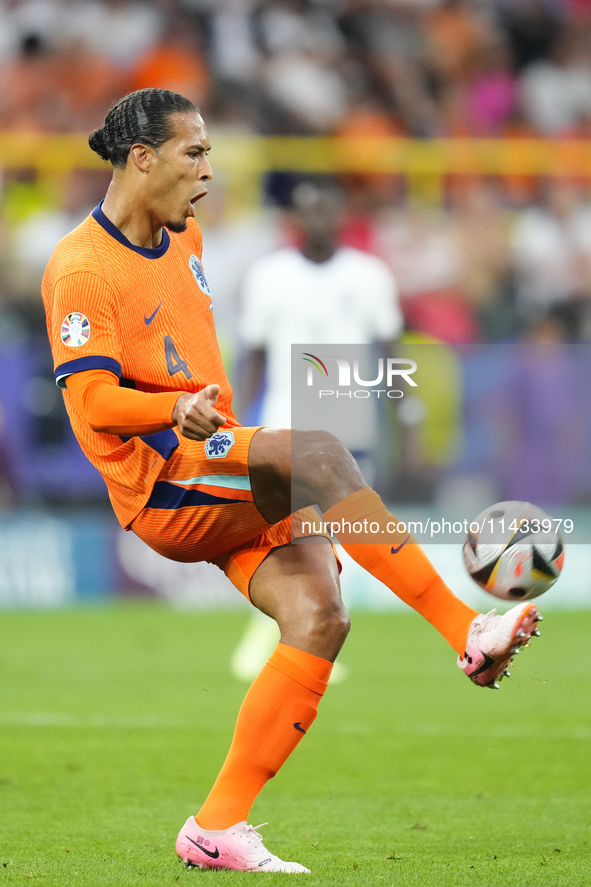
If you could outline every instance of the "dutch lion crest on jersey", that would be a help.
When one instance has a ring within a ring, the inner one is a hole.
[[[215,432],[205,443],[205,453],[208,459],[215,458],[224,458],[227,454],[235,442],[233,432],[229,431]]]
[[[193,254],[189,260],[189,266],[192,272],[198,286],[203,293],[211,297],[211,293],[203,271],[202,265],[198,257]]]

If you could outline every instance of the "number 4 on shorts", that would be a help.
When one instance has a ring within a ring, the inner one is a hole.
[[[169,374],[172,376],[179,372],[183,372],[188,380],[191,378],[192,374],[188,368],[187,362],[181,358],[170,336],[166,335],[164,339],[166,361]]]

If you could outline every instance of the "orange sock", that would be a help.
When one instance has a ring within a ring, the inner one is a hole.
[[[315,720],[319,703],[326,689],[332,668],[331,662],[287,645],[280,643],[248,691],[240,710],[231,747],[221,771],[208,797],[195,818],[202,828],[208,830],[222,830],[247,819],[251,807],[257,795],[268,780],[275,775]]]
[[[433,624],[459,654],[464,654],[468,629],[477,612],[456,598],[440,577],[412,535],[406,532],[391,531],[398,521],[384,506],[378,494],[367,487],[348,496],[326,511],[324,517],[345,550],[354,560],[386,585],[400,598]],[[361,532],[353,531],[354,523]]]

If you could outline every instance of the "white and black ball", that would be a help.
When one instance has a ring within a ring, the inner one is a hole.
[[[484,510],[470,524],[468,535],[463,547],[464,562],[470,575],[479,586],[490,594],[501,599],[515,602],[532,599],[542,594],[554,585],[560,575],[564,561],[564,550],[558,527],[558,521],[552,518],[542,509],[528,502],[508,501],[498,503]]]

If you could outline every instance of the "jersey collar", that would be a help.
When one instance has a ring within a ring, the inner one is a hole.
[[[105,215],[102,210],[103,201],[102,200],[96,208],[92,211],[92,216],[95,220],[107,233],[124,246],[146,258],[151,259],[156,259],[161,257],[167,252],[170,242],[170,237],[166,228],[162,228],[162,241],[159,247],[155,248],[145,248],[137,246],[131,243],[122,233]]]

